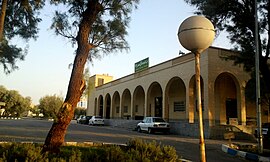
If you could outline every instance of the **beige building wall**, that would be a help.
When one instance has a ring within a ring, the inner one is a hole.
[[[91,76],[88,81],[88,91],[89,91],[87,103],[87,115],[92,115],[96,113],[95,106],[95,97],[96,87],[100,86],[109,82],[113,80],[113,76],[109,76],[108,74],[98,74]]]

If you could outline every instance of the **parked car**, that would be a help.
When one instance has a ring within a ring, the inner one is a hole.
[[[80,120],[86,115],[81,115],[76,119],[77,123],[80,123]]]
[[[263,144],[264,148],[269,149],[270,149],[270,130],[269,132],[270,127],[270,123],[263,123],[262,126],[262,130]],[[257,137],[257,127],[255,130],[255,137]]]
[[[269,149],[270,149],[270,131],[268,131],[267,130],[267,134],[263,137],[263,144],[264,148]],[[270,127],[268,127],[268,130],[270,129]]]
[[[236,140],[245,140],[251,142],[256,142],[256,139],[254,135],[244,132],[237,127],[233,125],[218,125],[214,126],[211,126],[211,129],[209,138],[212,139],[216,139],[223,140],[224,138],[224,134],[229,133],[233,133],[234,137],[233,139]]]
[[[104,119],[101,118],[103,117],[97,116],[92,116],[90,120],[89,121],[89,125],[104,125]]]
[[[136,128],[138,132],[147,131],[149,134],[157,132],[162,132],[168,134],[170,131],[170,127],[169,123],[166,122],[163,118],[159,117],[145,117],[143,121],[139,123],[138,123]]]
[[[262,126],[262,133],[263,137],[267,135],[268,133],[269,128],[270,130],[270,123],[263,123]],[[254,134],[256,138],[257,136],[257,127],[255,130],[255,134]]]
[[[81,124],[88,124],[90,119],[91,119],[92,116],[83,116],[79,119],[78,123]]]

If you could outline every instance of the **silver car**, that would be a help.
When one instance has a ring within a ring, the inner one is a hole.
[[[145,131],[149,133],[149,134],[157,132],[162,132],[168,134],[170,131],[170,127],[169,123],[166,122],[163,118],[159,117],[145,117],[143,121],[137,124],[137,128],[136,128],[138,132],[140,132]]]

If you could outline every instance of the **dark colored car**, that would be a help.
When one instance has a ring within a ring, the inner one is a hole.
[[[210,136],[209,138],[212,139],[217,139],[221,140],[225,139],[224,136],[225,134],[229,133],[233,133],[234,138],[232,139],[237,140],[243,140],[251,142],[256,142],[256,139],[254,135],[247,133],[244,132],[237,127],[233,125],[216,125],[211,127]]]
[[[92,116],[82,116],[78,121],[79,124],[88,124],[90,119],[91,119]]]
[[[270,127],[270,123],[263,123],[262,126],[262,131],[263,143],[263,147],[269,149],[270,149],[270,130],[269,132]],[[255,134],[254,134],[257,138],[257,128],[255,130]]]

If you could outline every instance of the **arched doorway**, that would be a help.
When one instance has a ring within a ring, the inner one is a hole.
[[[185,119],[186,105],[186,88],[184,83],[182,79],[178,77],[173,77],[175,78],[170,79],[166,87],[166,101],[165,99],[166,104],[165,113],[165,117],[167,120],[170,119],[177,120],[181,119]]]
[[[215,96],[215,107],[218,113],[215,114],[217,114],[216,119],[219,119],[221,125],[222,124],[233,124],[238,124],[238,117],[240,113],[238,111],[238,101],[237,96],[236,79],[231,74],[227,73],[222,73],[216,78],[215,83],[215,92],[214,90]]]
[[[111,104],[111,99],[110,94],[107,94],[105,97],[105,117],[106,119],[110,119]]]
[[[147,93],[148,97],[147,96],[148,100],[147,111],[147,116],[163,117],[162,116],[162,89],[159,83],[157,82],[153,82],[150,86]]]
[[[122,107],[121,117],[123,117],[127,119],[129,119],[131,116],[131,94],[129,90],[127,89],[125,89],[122,95],[122,105],[121,109]]]
[[[133,102],[133,113],[132,111],[135,120],[142,120],[144,116],[145,104],[145,93],[143,88],[141,87],[143,86],[137,86],[135,90],[134,89]]]
[[[95,101],[94,106],[94,114],[96,117],[98,110],[97,102],[98,103],[97,98],[96,97],[95,99],[94,103]]]
[[[120,110],[120,97],[119,92],[116,91],[113,95],[112,100],[112,118],[119,118],[120,114],[119,116]]]
[[[103,116],[103,97],[104,96],[100,95],[98,101],[99,101],[98,104],[99,111],[98,112],[98,116],[104,117]]]

